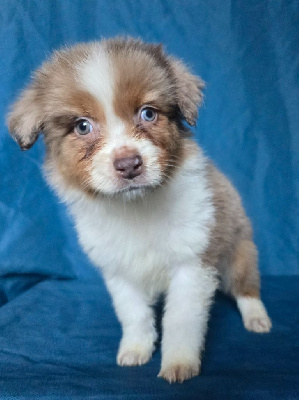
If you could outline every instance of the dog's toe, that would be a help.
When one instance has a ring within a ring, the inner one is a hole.
[[[177,363],[179,364],[175,364],[162,368],[158,375],[158,377],[164,378],[166,380],[170,383],[178,382],[181,383],[195,376],[199,375],[200,371],[200,369],[199,365],[194,365],[182,363]]]
[[[152,350],[141,346],[136,345],[134,348],[128,349],[121,349],[118,354],[117,359],[117,361],[118,365],[123,366],[133,366],[142,365],[148,362],[150,359],[152,355]]]

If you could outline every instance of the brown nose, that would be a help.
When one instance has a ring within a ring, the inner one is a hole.
[[[125,179],[132,179],[141,174],[142,172],[142,167],[143,163],[142,158],[140,155],[132,155],[134,156],[123,158],[118,158],[114,160],[113,164],[115,169],[120,176]]]

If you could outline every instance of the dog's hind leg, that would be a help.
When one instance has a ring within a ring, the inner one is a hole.
[[[260,278],[257,266],[257,251],[253,242],[249,240],[241,240],[237,246],[230,265],[223,272],[223,282],[224,290],[235,298],[243,320],[244,325],[247,330],[259,333],[269,332],[271,328],[271,321],[263,304],[260,298]]]

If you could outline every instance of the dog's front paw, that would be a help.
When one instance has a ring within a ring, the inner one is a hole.
[[[163,366],[160,371],[158,375],[158,377],[164,378],[166,380],[170,383],[178,382],[181,383],[195,376],[199,375],[200,371],[200,363],[177,362],[169,365]]]
[[[121,346],[118,353],[117,357],[117,361],[118,365],[123,366],[133,366],[142,365],[146,363],[151,359],[152,353],[154,349],[153,346],[146,346],[138,343],[127,346]]]

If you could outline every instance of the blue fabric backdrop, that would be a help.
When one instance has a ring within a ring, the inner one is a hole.
[[[213,398],[299,398],[298,283],[299,211],[299,5],[299,1],[176,0],[128,1],[66,0],[0,0],[0,304],[0,396],[44,396],[48,398],[91,396],[98,398],[114,395],[129,398],[195,398],[200,394]],[[120,328],[111,309],[110,300],[100,278],[79,247],[74,229],[65,209],[42,178],[43,143],[41,139],[29,152],[23,153],[9,136],[5,124],[5,114],[20,90],[29,80],[31,74],[54,49],[81,41],[93,40],[121,34],[136,36],[148,41],[162,42],[168,51],[185,60],[207,83],[204,105],[200,112],[195,137],[219,168],[228,175],[241,193],[246,210],[252,221],[260,256],[260,267],[264,277],[264,297],[274,321],[273,334],[260,337],[244,332],[237,311],[230,302],[219,295],[213,310],[202,376],[180,387],[170,387],[155,378],[160,358],[159,352],[155,353],[152,363],[139,369],[122,369],[115,366],[115,355],[120,334]]]

